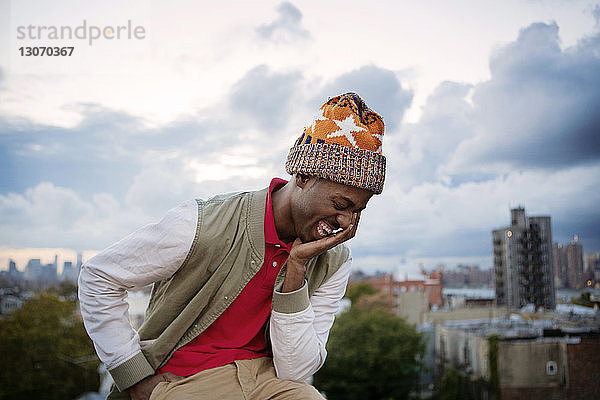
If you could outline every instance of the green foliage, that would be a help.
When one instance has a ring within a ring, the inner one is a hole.
[[[77,300],[77,294],[78,288],[74,283],[67,281],[62,281],[55,286],[48,289],[47,293],[56,294],[59,298],[64,299]]]
[[[462,376],[457,370],[449,366],[445,371],[441,381],[439,393],[439,400],[459,400],[468,399],[466,387],[467,384],[466,377]]]
[[[499,398],[500,391],[500,387],[498,369],[498,336],[493,334],[488,337],[488,359],[489,377],[489,381],[490,391],[492,395],[492,398]]]
[[[10,318],[0,321],[0,365],[4,366],[0,378],[0,400],[23,399],[37,399],[56,400],[73,399],[84,392],[97,390],[99,383],[97,369],[99,362],[95,356],[93,346],[84,329],[83,324],[75,315],[75,303],[71,301],[61,301],[57,296],[50,294],[42,294],[26,302],[20,310],[15,311]]]
[[[351,300],[352,306],[356,305],[359,298],[364,295],[372,295],[378,292],[376,290],[372,285],[368,283],[361,282],[353,285],[349,287],[346,293],[345,297]]]
[[[328,358],[323,368],[315,375],[314,382],[315,386],[326,393],[328,400],[378,399],[405,399],[418,387],[420,363],[419,359],[423,355],[425,347],[420,334],[402,319],[381,310],[365,310],[357,308],[352,308],[337,318],[328,343]]]

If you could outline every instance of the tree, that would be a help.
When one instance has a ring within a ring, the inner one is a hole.
[[[84,392],[97,390],[99,383],[97,369],[99,362],[95,355],[93,346],[84,329],[83,324],[75,315],[75,301],[61,301],[57,296],[50,294],[42,294],[26,302],[20,310],[15,311],[10,318],[0,321],[0,365],[4,366],[0,379],[0,400],[23,399],[73,399]]]
[[[498,347],[499,335],[493,334],[488,337],[488,367],[490,372],[489,383],[490,392],[493,399],[500,399],[500,382],[498,370]]]
[[[355,305],[353,303],[352,307],[368,310],[377,309],[383,310],[393,314],[394,312],[394,305],[393,307],[392,297],[383,292],[378,292],[371,295],[364,295],[360,297]]]
[[[355,284],[348,288],[345,297],[351,300],[353,306],[357,304],[359,298],[364,295],[372,295],[378,292],[376,290],[371,284],[363,282]]]
[[[466,387],[468,379],[461,375],[457,370],[452,367],[447,367],[442,378],[440,386],[439,395],[439,400],[459,400],[468,399]]]
[[[61,299],[67,299],[75,301],[77,298],[77,293],[78,289],[77,285],[72,282],[66,280],[60,282],[56,285],[47,289],[47,293],[55,294]]]
[[[347,400],[360,399],[406,399],[418,386],[420,364],[419,360],[425,351],[421,335],[404,320],[380,309],[368,310],[355,307],[339,316],[332,330],[328,346],[328,357],[324,366],[315,376],[314,383],[317,388],[324,391],[330,400],[343,399]]]

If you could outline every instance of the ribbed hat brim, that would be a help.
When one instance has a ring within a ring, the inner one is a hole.
[[[382,191],[385,179],[386,161],[385,156],[369,150],[324,143],[312,143],[293,147],[288,155],[286,163],[286,171],[290,174],[301,173],[316,176],[346,185],[369,190],[379,195]]]

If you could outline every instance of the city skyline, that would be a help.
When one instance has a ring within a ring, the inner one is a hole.
[[[23,272],[30,259],[40,259],[41,264],[52,264],[56,255],[58,262],[58,273],[60,273],[65,262],[71,262],[76,265],[78,252],[82,254],[82,262],[86,261],[98,252],[97,250],[79,252],[75,250],[62,248],[12,249],[0,248],[0,271],[4,270],[8,270],[9,261],[11,260],[15,262],[18,270]]]
[[[376,8],[357,2],[278,1],[238,2],[234,7],[202,2],[135,1],[88,4],[68,0],[59,4],[33,0],[0,4],[0,228],[0,249],[29,248],[103,249],[142,225],[159,220],[167,210],[192,197],[206,198],[219,193],[264,187],[273,176],[287,178],[283,165],[290,146],[326,98],[353,89],[387,121],[383,149],[389,163],[384,194],[374,197],[365,211],[356,238],[351,241],[355,268],[368,271],[436,265],[477,264],[484,268],[492,265],[491,230],[503,227],[511,208],[523,206],[533,215],[552,215],[554,242],[566,243],[577,234],[585,252],[600,252],[600,143],[598,139],[600,90],[600,1],[480,1],[379,2]],[[74,31],[85,22],[88,28],[127,25],[144,29],[143,39],[54,40],[51,44],[76,47],[71,57],[20,57],[20,46],[40,46],[41,40],[19,37],[19,27],[64,27]]]
[[[9,261],[15,261],[18,271],[24,271],[29,260],[39,258],[42,264],[51,264],[56,256],[58,260],[58,271],[61,271],[64,262],[71,262],[76,263],[79,254],[81,254],[83,263],[96,254],[101,250],[89,250],[79,251],[71,249],[59,248],[23,248],[21,249],[0,247],[0,271],[8,270]],[[441,265],[450,270],[455,271],[466,268],[474,268],[482,270],[493,270],[493,256],[489,256],[490,260],[489,265],[482,263],[473,262],[473,257],[456,258],[451,260],[448,264],[442,263],[434,263],[438,261],[434,261],[424,258],[411,260],[403,259],[400,264],[391,266],[387,270],[367,271],[371,273],[379,271],[384,272],[388,272],[396,270],[409,273],[415,273],[423,267],[433,270]],[[568,242],[560,243],[554,241],[553,246],[563,247],[573,243]],[[584,255],[600,257],[600,253],[584,251]],[[410,265],[410,270],[404,270],[398,267],[406,266]],[[588,263],[584,262],[583,267],[583,271],[587,271]],[[580,246],[577,235],[575,235],[574,240]]]

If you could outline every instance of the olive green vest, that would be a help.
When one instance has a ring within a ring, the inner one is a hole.
[[[250,280],[262,267],[264,260],[264,221],[267,193],[267,188],[259,191],[216,196],[206,201],[198,200],[198,223],[195,237],[187,257],[176,273],[169,278],[155,283],[152,292],[144,323],[138,331],[143,352],[110,371],[119,388],[127,388],[146,376],[166,363],[174,351],[188,343],[214,322],[235,299]],[[330,278],[349,257],[349,250],[344,245],[340,245],[311,260],[307,266],[306,275],[309,297],[320,286]],[[285,276],[285,264],[277,277],[275,288],[280,286]],[[293,304],[284,308],[294,309]],[[112,395],[108,398],[119,398]]]

